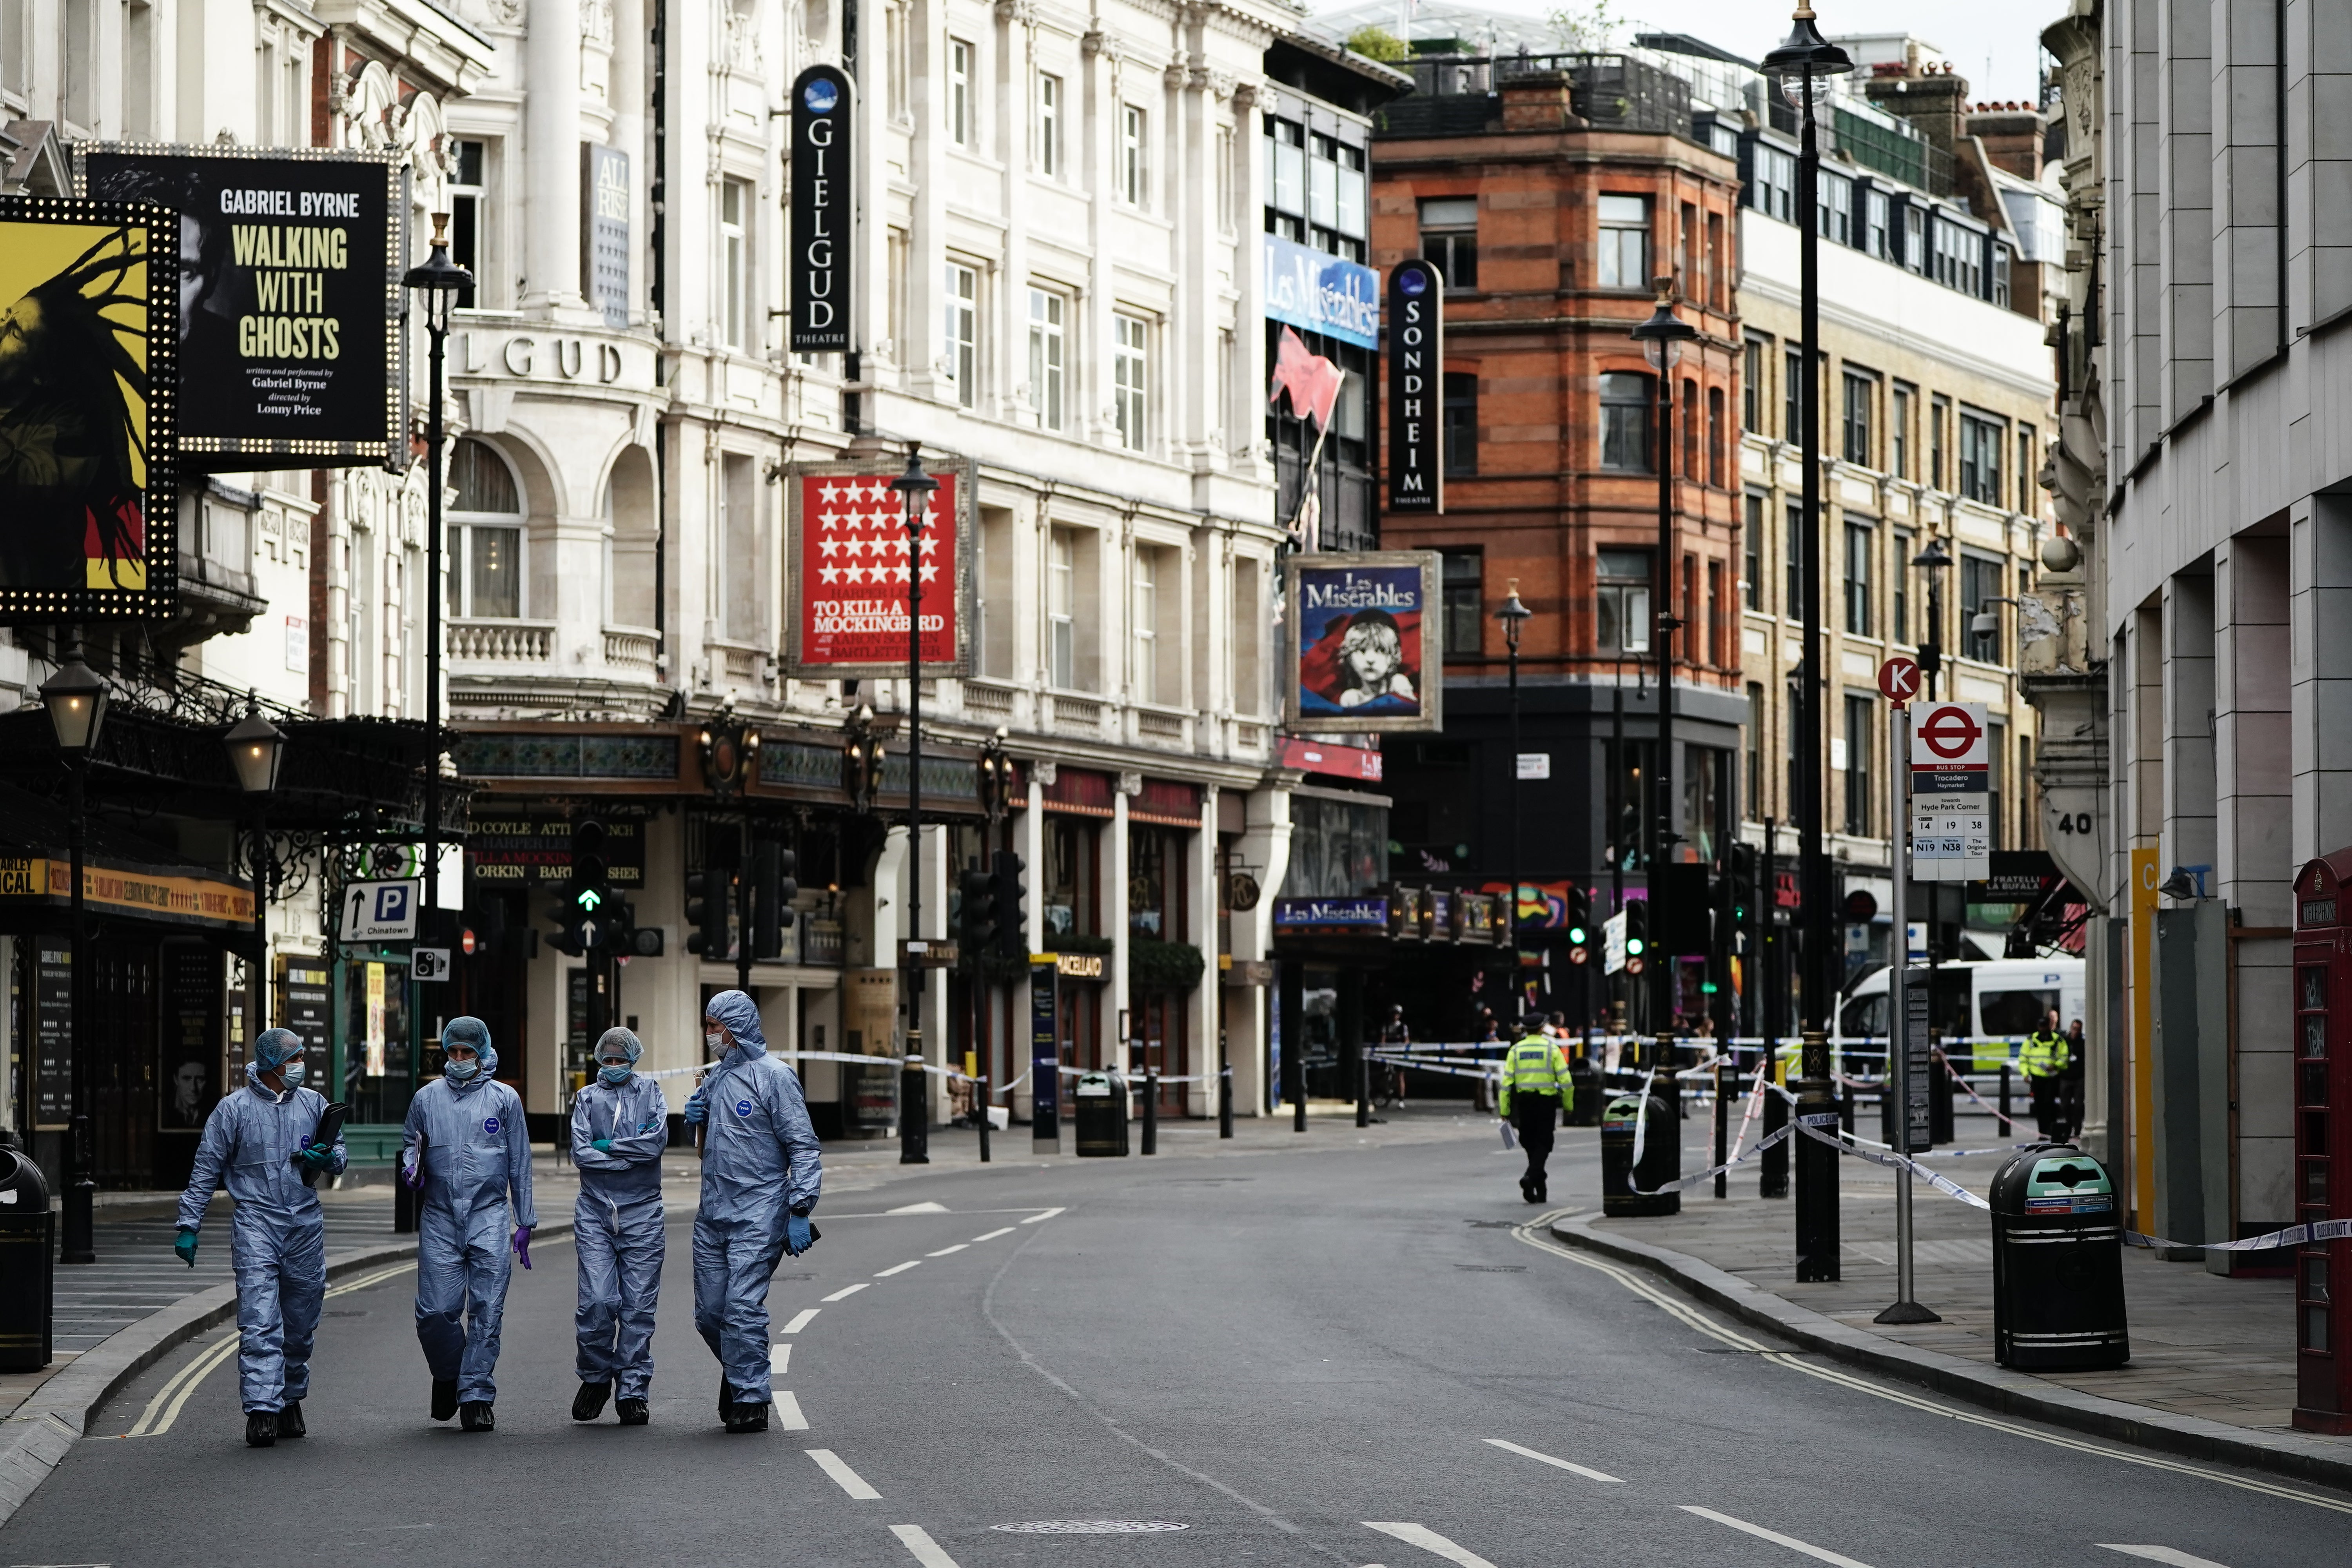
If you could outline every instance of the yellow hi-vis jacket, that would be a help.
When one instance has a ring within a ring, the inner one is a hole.
[[[1507,1119],[1510,1114],[1515,1093],[1558,1096],[1563,1112],[1572,1109],[1573,1089],[1567,1053],[1556,1042],[1538,1034],[1527,1037],[1513,1046],[1504,1060],[1498,1100],[1498,1112]]]
[[[2021,1065],[2025,1075],[2032,1079],[2053,1077],[2063,1073],[2071,1063],[2071,1047],[2066,1036],[2044,1029],[2026,1037],[2021,1052]]]

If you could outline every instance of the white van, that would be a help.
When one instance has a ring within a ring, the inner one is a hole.
[[[2042,1026],[2050,1008],[2058,1009],[2062,1031],[2084,1016],[2085,964],[2079,957],[2007,959],[1945,963],[1934,968],[1929,1014],[1931,1025],[1947,1042],[1964,1037],[1975,1040],[1975,1067],[1995,1071],[2003,1061],[2014,1061],[2024,1037]],[[1840,1044],[1883,1046],[1890,1031],[1889,968],[1882,966],[1856,983],[1839,1008]],[[1921,963],[1911,970],[1911,984],[1928,989],[1931,971]]]

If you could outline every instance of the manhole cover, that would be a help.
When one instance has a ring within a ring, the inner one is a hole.
[[[1475,1265],[1458,1263],[1454,1265],[1457,1270],[1475,1272],[1525,1272],[1525,1266]]]
[[[1176,1531],[1187,1529],[1187,1525],[1175,1522],[1103,1520],[1070,1520],[1013,1522],[992,1526],[995,1531],[1031,1534],[1108,1535]]]

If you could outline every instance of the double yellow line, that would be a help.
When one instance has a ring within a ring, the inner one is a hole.
[[[164,1383],[124,1436],[131,1437],[159,1436],[168,1431],[201,1383],[234,1355],[241,1342],[235,1326],[219,1343],[207,1347]],[[326,1300],[372,1287],[415,1268],[413,1260],[331,1287],[325,1293]]]

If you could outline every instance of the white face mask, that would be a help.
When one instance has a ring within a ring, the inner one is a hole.
[[[729,1047],[726,1035],[722,1032],[706,1032],[705,1038],[707,1052],[714,1058],[724,1054]]]
[[[298,1056],[282,1064],[278,1070],[286,1088],[289,1089],[301,1086],[307,1074],[304,1059]]]

